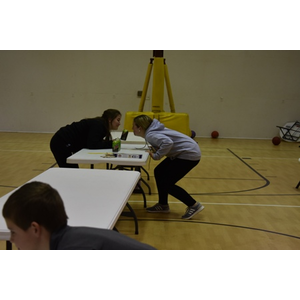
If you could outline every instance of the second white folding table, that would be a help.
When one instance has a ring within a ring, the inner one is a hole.
[[[132,168],[137,171],[141,172],[141,168],[146,165],[149,158],[148,148],[140,144],[122,144],[120,151],[115,153],[116,156],[114,156],[111,149],[98,149],[94,150],[88,149],[82,149],[76,153],[71,156],[67,158],[67,163],[84,164],[90,164],[92,169],[95,164],[104,163],[108,165],[116,165],[118,169],[124,169],[124,167]],[[143,195],[144,201],[144,207],[146,207],[146,197],[144,191],[140,186],[140,190]],[[151,191],[150,187],[142,177],[141,180],[148,188],[150,195]]]

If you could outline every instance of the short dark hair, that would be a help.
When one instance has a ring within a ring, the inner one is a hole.
[[[48,184],[36,181],[24,185],[11,195],[3,206],[2,214],[5,219],[9,219],[19,227],[24,230],[27,230],[30,226],[32,222],[36,222],[47,229],[51,233],[66,225],[68,217],[66,213],[62,199],[58,192]]]

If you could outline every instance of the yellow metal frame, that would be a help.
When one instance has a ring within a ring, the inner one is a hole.
[[[125,121],[124,128],[131,132],[132,128],[133,119],[142,112],[148,115],[152,118],[155,118],[162,122],[166,127],[176,130],[185,134],[191,137],[191,131],[189,125],[189,118],[188,114],[184,113],[175,113],[175,108],[171,86],[170,82],[168,69],[166,61],[163,57],[163,50],[154,50],[153,55],[154,57],[150,59],[150,62],[148,66],[145,80],[142,93],[138,112],[127,112],[125,117]],[[151,112],[144,112],[144,106],[148,89],[152,71],[153,71],[152,105]],[[164,112],[164,85],[165,83],[169,100],[170,108],[170,112]]]
[[[149,85],[152,69],[153,71],[153,77],[152,100],[152,112],[156,113],[163,112],[164,102],[164,83],[166,83],[167,92],[170,106],[170,110],[173,114],[175,112],[175,108],[171,86],[169,76],[168,68],[165,61],[164,57],[155,57],[150,59],[150,63],[149,63],[143,88],[142,94],[139,107],[139,112],[143,112],[146,97]]]

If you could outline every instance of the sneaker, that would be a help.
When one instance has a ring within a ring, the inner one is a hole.
[[[190,219],[198,213],[202,211],[204,208],[205,207],[198,202],[197,205],[193,206],[187,207],[186,212],[182,217],[184,219]]]
[[[150,212],[154,213],[152,212],[164,213],[168,213],[170,212],[169,205],[162,205],[158,203],[153,206],[146,209],[148,211],[146,212]]]

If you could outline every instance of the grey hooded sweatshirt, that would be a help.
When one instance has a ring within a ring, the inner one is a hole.
[[[158,160],[165,156],[169,157],[172,159],[176,158],[195,161],[200,160],[201,156],[201,151],[197,143],[190,137],[184,134],[174,130],[167,128],[161,123],[157,119],[153,119],[153,121],[146,131],[145,134],[145,139],[156,151],[153,155],[153,160]]]

